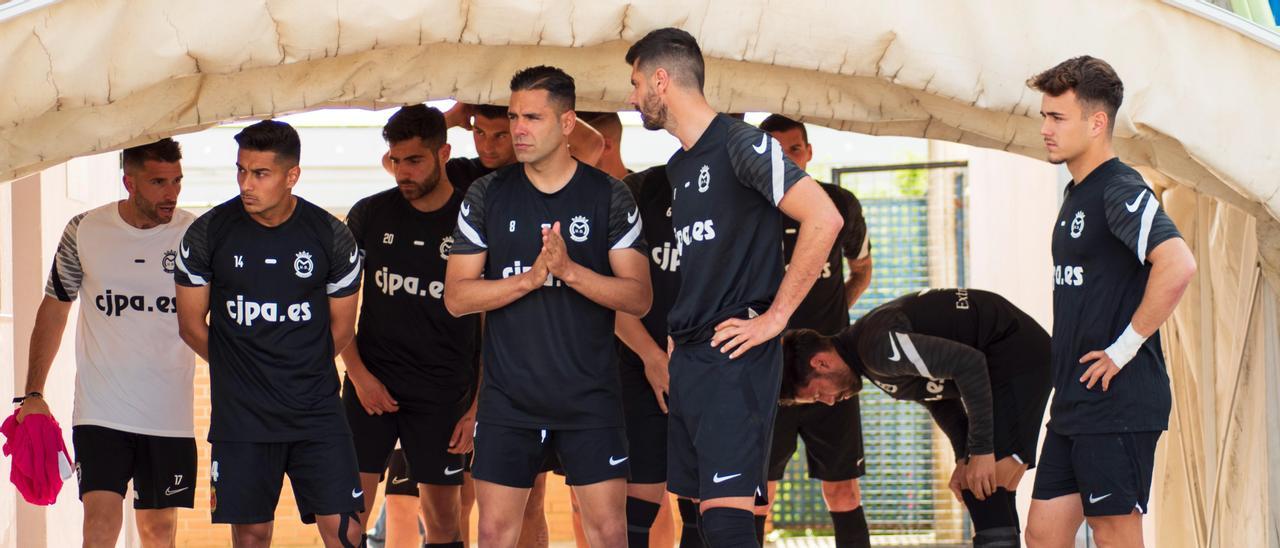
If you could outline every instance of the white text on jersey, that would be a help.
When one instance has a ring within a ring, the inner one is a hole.
[[[391,296],[402,290],[409,295],[430,296],[437,299],[441,299],[443,295],[444,283],[439,281],[430,281],[425,288],[421,288],[421,283],[419,277],[409,276],[404,276],[389,271],[386,266],[374,272],[375,285],[385,294]]]
[[[247,326],[252,326],[254,321],[260,319],[267,322],[283,322],[287,321],[300,322],[310,321],[312,317],[310,303],[301,303],[285,306],[275,303],[260,303],[244,300],[243,295],[237,295],[235,300],[226,301],[227,312],[230,318],[240,325]],[[286,311],[283,315],[279,312],[282,308]]]

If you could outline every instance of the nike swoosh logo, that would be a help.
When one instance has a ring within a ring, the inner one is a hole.
[[[464,217],[465,217],[469,216],[470,208],[469,204],[463,203],[460,209],[460,210],[463,216]]]
[[[895,362],[899,361],[901,357],[897,347],[894,343],[892,333],[890,333],[889,337],[892,353],[892,354],[889,358],[890,360]]]
[[[1134,200],[1132,203],[1126,203],[1125,205],[1127,210],[1131,213],[1136,212],[1142,199],[1147,191],[1144,188],[1140,193]]]
[[[739,473],[721,477],[717,472],[713,477],[713,482],[718,484],[738,477],[743,474]]]
[[[455,470],[447,467],[444,470],[444,474],[447,476],[455,475],[463,471],[463,467]]]
[[[394,485],[399,485],[404,483],[408,481],[410,479],[406,477],[402,478],[392,478],[391,483]]]
[[[1113,494],[1108,492],[1108,494],[1095,498],[1091,493],[1089,497],[1089,501],[1091,504],[1095,504],[1111,496]]]
[[[619,459],[615,459],[614,457],[609,457],[609,464],[612,466],[616,466],[621,463],[627,461],[630,457],[623,457]]]
[[[856,463],[857,466],[861,466],[863,464],[864,460],[864,458],[859,458]]]
[[[355,263],[357,259],[358,255],[358,250],[354,251],[353,251],[349,259],[350,264],[351,263]]]
[[[184,259],[189,258],[189,251],[190,253],[189,247],[184,244],[186,243],[183,243],[180,248],[181,254]]]
[[[178,489],[174,490],[171,488],[166,488],[165,493],[166,496],[171,496],[180,493],[189,489],[191,487],[185,487]]]
[[[352,498],[360,498],[363,494],[363,490],[357,489],[353,489],[352,494]]]
[[[766,150],[769,137],[768,135],[762,135],[762,139],[760,145],[753,145],[752,147],[757,154],[763,154]]]
[[[638,215],[638,206],[635,210],[627,215],[627,220],[629,224],[634,224]]]

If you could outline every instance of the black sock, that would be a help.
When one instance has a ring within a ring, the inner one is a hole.
[[[835,540],[837,548],[870,548],[869,530],[863,508],[860,506],[853,510],[841,512],[830,512],[835,533]]]
[[[754,546],[759,547],[755,534],[755,514],[748,510],[734,508],[716,507],[703,512],[702,530],[710,548],[738,548]]]
[[[969,512],[975,532],[982,532],[988,530],[999,530],[1010,529],[1016,532],[1018,528],[1018,518],[1016,513],[1015,494],[1003,489],[998,489],[984,500],[977,500],[970,491],[966,490],[962,492],[964,502]]]
[[[764,542],[765,528],[767,516],[761,515],[754,515],[755,534],[758,545],[763,546]]]
[[[681,498],[677,498],[677,508],[683,523],[679,545],[679,548],[703,548],[704,544],[701,535],[699,527],[700,516],[698,510],[698,504],[689,499]]]
[[[626,511],[628,546],[632,548],[647,548],[649,544],[649,532],[660,511],[660,504],[632,497],[626,497]]]

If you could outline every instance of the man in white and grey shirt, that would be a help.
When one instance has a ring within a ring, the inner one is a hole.
[[[41,393],[61,340],[72,304],[83,296],[77,327],[75,401],[72,422],[77,479],[84,511],[84,546],[115,546],[122,522],[122,504],[130,480],[135,492],[134,505],[141,543],[146,547],[173,546],[176,538],[176,507],[193,507],[197,460],[192,413],[194,354],[179,338],[172,276],[180,240],[194,216],[175,207],[182,181],[180,145],[169,138],[123,151],[123,182],[129,197],[74,216],[64,229],[33,330],[24,396],[15,399],[21,406],[19,421],[32,414],[51,414]]]

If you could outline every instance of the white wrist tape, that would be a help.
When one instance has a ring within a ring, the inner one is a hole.
[[[1121,369],[1135,356],[1147,338],[1140,335],[1136,332],[1131,324],[1129,324],[1119,338],[1106,349],[1104,351],[1117,367]]]

